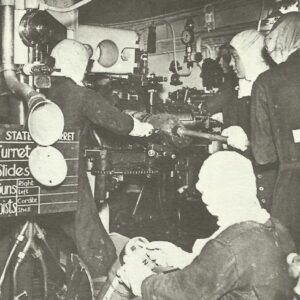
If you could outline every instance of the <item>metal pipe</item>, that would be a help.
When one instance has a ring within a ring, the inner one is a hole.
[[[21,263],[18,261],[20,260],[18,260],[13,271],[13,296],[14,298],[12,299],[16,299],[17,295],[17,272]]]
[[[33,241],[34,231],[33,223],[30,222],[28,225],[28,234],[27,241],[22,251],[20,252],[19,252],[16,264],[13,271],[13,296],[15,300],[17,296],[17,273],[20,266],[28,252],[32,242]]]
[[[14,63],[14,5],[2,5],[0,14],[2,27],[1,31],[2,37],[1,43],[2,63],[0,70],[3,74],[7,87],[12,93],[14,95],[26,101],[29,107],[28,122],[28,128],[32,138],[39,144],[45,146],[51,145],[61,137],[64,126],[64,120],[63,115],[59,107],[52,102],[46,99],[44,95],[37,92],[30,85],[20,82],[17,78]],[[44,119],[47,115],[47,120]]]
[[[1,7],[2,37],[1,47],[2,53],[2,63],[1,70],[3,73],[6,84],[10,91],[14,94],[24,99],[28,102],[32,96],[38,94],[33,88],[26,84],[19,82],[16,75],[15,71],[15,67],[13,62],[14,54],[14,6],[5,5]]]
[[[79,2],[70,6],[65,8],[61,8],[52,6],[42,3],[40,5],[39,9],[42,10],[48,10],[52,11],[59,12],[63,13],[72,11],[79,8],[84,5],[87,4],[93,0],[83,0]]]
[[[44,259],[42,254],[40,258],[40,261],[41,265],[43,274],[44,282],[44,299],[47,299],[48,295],[48,272],[45,260]]]
[[[62,265],[57,258],[54,252],[48,243],[45,237],[45,235],[43,231],[38,225],[37,223],[34,223],[34,226],[37,233],[37,237],[44,243],[47,249],[51,255],[57,265],[61,270],[64,274],[66,270],[62,267]]]
[[[150,98],[149,99],[149,107],[150,107],[149,111],[152,115],[154,112],[154,96],[155,90],[154,91],[153,89],[148,91],[149,93]]]
[[[24,225],[21,231],[18,235],[15,242],[13,247],[7,259],[3,270],[0,279],[0,296],[1,294],[2,286],[5,278],[8,267],[11,261],[13,255],[18,245],[23,241],[25,232],[27,229],[29,224],[28,220]]]
[[[96,159],[93,172],[95,173],[95,188],[94,197],[96,201],[97,205],[104,203],[108,197],[107,196],[107,177],[104,173],[108,168],[109,167],[108,154],[107,150],[100,150],[100,154],[98,158]]]
[[[207,139],[213,141],[219,141],[225,143],[227,143],[227,137],[221,135],[215,134],[206,133],[198,131],[189,130],[185,128],[181,127],[179,127],[175,129],[175,133],[180,136],[189,136],[194,137]]]
[[[33,64],[35,60],[35,52],[35,48],[31,47],[28,47],[28,62],[29,64]],[[31,73],[28,77],[28,83],[32,88],[34,85],[34,78],[32,74]]]
[[[184,72],[180,72],[178,69],[177,62],[177,56],[176,51],[177,53],[176,46],[176,38],[173,26],[172,25],[169,21],[165,20],[163,20],[170,28],[171,30],[173,42],[173,50],[174,64],[175,70],[177,75],[184,77],[186,77],[190,76],[192,72],[192,68],[190,67],[189,66],[188,71]]]
[[[141,200],[142,196],[145,186],[144,184],[140,192],[133,211],[132,214],[132,216],[135,216],[136,213]]]
[[[44,259],[42,251],[36,244],[34,241],[35,240],[32,240],[31,247],[34,252],[35,257],[39,260],[41,265],[43,276],[44,297],[44,299],[47,299],[48,295],[48,271],[45,260]]]

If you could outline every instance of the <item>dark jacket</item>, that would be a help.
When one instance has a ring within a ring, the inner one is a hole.
[[[222,112],[223,114],[224,128],[231,126],[241,126],[249,138],[251,130],[250,117],[250,109],[251,97],[249,96],[238,99],[236,90],[235,89],[236,85],[233,78],[228,78],[221,87],[219,92],[208,98],[203,108],[211,114]],[[257,166],[254,162],[254,169],[257,180],[257,196],[262,206],[269,211],[271,210],[272,197],[276,179],[277,177],[277,164],[269,164],[266,166]],[[247,151],[242,154],[253,161],[251,151]]]
[[[76,85],[71,79],[62,78],[58,78],[53,84],[48,93],[48,98],[57,104],[61,109],[64,115],[66,125],[79,127],[82,131],[80,143],[83,150],[85,144],[87,131],[84,130],[87,125],[91,123],[106,128],[112,132],[123,135],[127,135],[133,129],[133,121],[131,117],[121,112],[107,101],[101,94],[87,88]],[[84,158],[82,151],[79,164],[79,201],[71,231],[68,227],[65,231],[73,233],[72,237],[75,241],[79,255],[87,266],[93,278],[96,278],[107,274],[109,268],[115,259],[116,255],[114,246],[103,226],[99,218],[97,209],[88,180],[84,165]]]
[[[294,250],[294,245],[286,229],[276,220],[271,219],[264,225],[254,222],[245,222],[233,225],[225,230],[218,236],[206,244],[201,253],[191,264],[182,270],[167,274],[154,275],[145,279],[142,285],[142,299],[173,300],[212,300],[216,299],[225,300],[243,299],[252,300],[290,300],[291,296],[293,283],[288,275],[286,260],[287,254]]]
[[[211,115],[221,112],[223,113],[224,127],[228,127],[232,125],[236,125],[238,123],[237,106],[237,92],[235,89],[236,86],[233,78],[229,78],[222,84],[218,92],[208,98],[203,108]]]
[[[251,131],[252,129],[251,143],[254,157],[257,163],[264,164],[279,162],[279,171],[274,191],[272,209],[272,214],[282,222],[290,230],[299,250],[300,248],[300,147],[300,143],[294,140],[293,131],[300,128],[300,49],[290,56],[286,62],[280,64],[260,75],[254,85],[252,92],[251,119]]]
[[[101,93],[95,91],[84,87],[79,86],[70,79],[64,78],[60,78],[55,81],[48,94],[49,99],[59,105],[64,114],[66,125],[78,126],[82,129],[87,121],[92,123],[95,125],[105,128],[114,133],[122,135],[128,135],[133,128],[133,121],[131,117],[123,113],[117,108],[112,105],[107,99],[103,97]]]

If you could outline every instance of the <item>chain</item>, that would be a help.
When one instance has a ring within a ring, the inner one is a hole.
[[[142,175],[153,174],[157,174],[158,172],[158,170],[130,170],[122,171],[106,170],[103,170],[95,172],[102,175]]]

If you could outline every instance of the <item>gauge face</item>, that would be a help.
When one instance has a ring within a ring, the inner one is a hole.
[[[182,42],[185,44],[191,43],[193,38],[192,33],[188,30],[184,30],[182,33]]]

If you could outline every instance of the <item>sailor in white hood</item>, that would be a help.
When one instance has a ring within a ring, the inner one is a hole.
[[[237,109],[239,126],[232,126],[223,130],[222,135],[228,136],[228,144],[243,151],[246,150],[249,143],[247,137],[250,133],[250,109],[251,93],[253,84],[259,75],[269,69],[264,57],[264,36],[259,32],[253,29],[250,29],[237,34],[233,38],[230,43],[232,47],[232,59],[231,64],[236,73],[239,80],[238,102]]]

